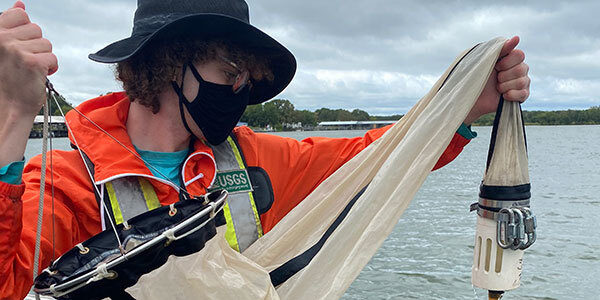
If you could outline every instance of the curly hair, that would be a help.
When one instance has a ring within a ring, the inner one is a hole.
[[[116,65],[115,74],[116,79],[122,82],[123,87],[130,101],[139,103],[148,108],[155,114],[159,112],[160,108],[159,94],[169,87],[172,81],[181,77],[182,66],[189,62],[197,62],[202,63],[215,58],[220,54],[224,55],[241,67],[249,70],[251,79],[255,81],[265,80],[272,81],[273,75],[266,60],[249,53],[233,43],[222,40],[195,40],[189,41],[180,40],[176,41],[155,41],[148,45],[134,56]]]

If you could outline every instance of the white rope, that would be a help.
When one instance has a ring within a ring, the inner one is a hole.
[[[51,196],[51,205],[52,227],[52,261],[54,261],[56,253],[55,240],[55,217],[54,194],[55,196],[54,190],[54,186],[53,155],[53,135],[49,133],[49,143],[50,149],[49,153],[50,157],[50,174]],[[50,132],[52,129],[52,101],[48,101],[48,108],[50,113],[49,118]]]
[[[74,143],[81,157],[89,177],[94,183],[95,180],[91,171],[85,161],[83,154],[81,150],[74,134],[66,120],[66,117],[56,97],[54,97],[52,93],[59,95],[54,89],[50,82],[48,80],[48,89],[50,90],[49,94],[56,103],[60,113],[65,119],[65,124],[69,133],[70,133]],[[120,238],[116,230],[116,227],[114,223],[111,218],[107,218],[109,219],[116,238],[120,248],[122,245]],[[100,192],[96,184],[92,184],[99,196]],[[109,213],[106,206],[102,205],[105,209],[107,214]]]
[[[48,135],[48,117],[49,113],[48,108],[48,99],[50,96],[50,89],[46,92],[48,96],[45,103],[43,107],[44,113],[43,131],[42,146],[42,156],[40,182],[40,188],[38,210],[37,226],[36,235],[34,256],[33,275],[33,281],[37,277],[38,273],[40,255],[41,241],[41,236],[43,217],[44,196],[45,192],[46,170],[47,147]],[[39,300],[39,293],[34,296]]]
[[[92,281],[97,281],[111,276],[107,269],[107,265],[106,263],[102,263],[98,265],[96,269],[98,273],[97,274],[93,279]]]
[[[162,233],[162,235],[166,237],[169,241],[174,241],[179,240],[188,236],[194,233],[205,226],[209,222],[214,219],[215,215],[223,209],[224,205],[217,209],[218,204],[214,202],[210,202],[209,205],[211,208],[209,215],[209,219],[208,219],[193,229],[179,236],[176,236],[176,231],[181,228],[174,227]],[[190,222],[190,218],[186,222]]]
[[[46,172],[46,167],[48,132],[48,122],[49,112],[48,105],[49,101],[53,100],[57,106],[62,117],[65,118],[65,124],[82,159],[85,162],[84,156],[73,131],[71,129],[64,113],[57,99],[58,93],[48,79],[46,83],[47,97],[44,107],[44,115],[42,149],[42,161],[40,181],[40,196],[38,212],[38,222],[37,226],[33,276],[34,281],[38,274],[41,241],[41,237],[43,210],[43,203],[45,190]],[[161,172],[110,134],[74,107],[71,108],[133,155],[144,162],[145,164],[174,185],[179,186],[181,191],[189,195],[185,189],[171,180]],[[106,268],[106,264],[100,264],[98,268],[99,273],[87,283],[94,281],[113,276]],[[122,243],[116,229],[116,226],[111,218],[108,218],[120,248],[123,249]],[[93,183],[95,182],[94,176],[86,163],[84,163],[87,173]],[[175,232],[170,232],[169,236],[169,240],[176,239]],[[81,243],[76,245],[82,251],[87,250]],[[101,194],[96,184],[91,184],[99,195]],[[49,289],[55,294],[55,287],[53,284]],[[104,205],[102,206],[108,215],[109,213],[108,208]],[[35,293],[36,300],[40,300],[39,294]],[[211,216],[214,214],[214,206],[212,211]],[[203,174],[198,175],[203,177]],[[186,237],[189,233],[184,235]],[[206,221],[202,226],[207,223]]]
[[[164,235],[169,241],[173,241],[177,240],[177,237],[175,235],[175,230],[173,229],[169,229],[163,233],[163,237]]]
[[[86,285],[106,278],[112,278],[116,275],[112,271],[108,271],[108,267],[107,263],[103,262],[103,263],[98,264],[95,270],[97,272],[96,275],[88,279],[83,285]],[[82,285],[78,285],[73,288],[65,292],[61,292],[62,295],[66,294],[78,288]]]
[[[170,182],[174,185],[179,187],[181,191],[191,196],[187,192],[184,187],[172,181],[169,177],[164,174],[150,163],[145,160],[139,155],[133,151],[116,138],[109,133],[84,114],[74,107],[72,109],[109,137],[121,146],[131,154],[145,163],[147,166],[160,175],[166,180]],[[190,182],[198,178],[202,178],[204,174],[200,174],[191,180],[187,182]],[[67,123],[65,118],[65,124]]]
[[[85,252],[85,247],[81,244],[83,243],[79,243],[75,245],[80,251],[81,252]]]

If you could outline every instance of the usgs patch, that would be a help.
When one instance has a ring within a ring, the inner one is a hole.
[[[215,181],[213,185],[210,190],[224,189],[231,194],[236,193],[249,192],[253,191],[249,178],[249,176],[246,169],[241,170],[218,171]]]

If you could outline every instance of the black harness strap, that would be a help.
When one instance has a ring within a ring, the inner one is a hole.
[[[490,141],[490,145],[488,153],[487,161],[486,166],[486,171],[488,169],[492,159],[495,148],[495,146],[498,130],[500,118],[502,114],[504,101],[503,96],[501,95],[493,123],[493,126]]]
[[[367,185],[355,195],[351,201],[346,206],[343,210],[329,227],[317,243],[301,254],[295,257],[274,270],[270,272],[271,281],[274,286],[277,286],[284,282],[308,265],[314,257],[321,249],[327,240],[341,223],[347,215],[352,207],[364,192],[368,186]]]
[[[367,184],[361,191],[357,193],[326,231],[318,242],[306,251],[290,260],[274,270],[270,272],[271,281],[275,287],[281,284],[308,265],[313,258],[321,249],[327,240],[347,215],[352,207],[364,192],[368,186]],[[452,76],[453,72],[467,55],[473,51],[479,44],[469,50],[456,64],[452,69],[440,87],[439,90],[445,85],[447,80]]]
[[[509,201],[529,199],[531,197],[530,188],[530,184],[525,184],[514,186],[492,186],[481,184],[479,197],[487,199]],[[486,173],[489,168],[494,153],[498,132],[500,119],[503,112],[503,106],[505,101],[502,95],[501,95],[495,116],[491,136],[486,165]],[[522,111],[519,105],[522,122],[522,126],[525,142],[525,147],[527,152],[527,143],[525,133],[525,128]]]

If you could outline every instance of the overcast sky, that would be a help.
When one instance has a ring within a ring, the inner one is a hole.
[[[251,22],[290,49],[298,61],[298,70],[292,84],[277,98],[290,99],[297,109],[315,110],[322,107],[351,109],[358,108],[377,115],[404,113],[424,94],[461,51],[477,43],[499,36],[519,35],[532,78],[531,95],[524,108],[531,110],[581,109],[600,105],[600,1],[474,1],[310,0],[249,0]],[[43,28],[45,36],[52,41],[60,66],[59,72],[51,78],[57,88],[74,105],[105,92],[122,90],[115,80],[110,66],[88,61],[87,55],[130,35],[136,0],[62,0],[42,1],[24,0],[31,19]],[[1,0],[4,9],[12,5],[11,1]]]

